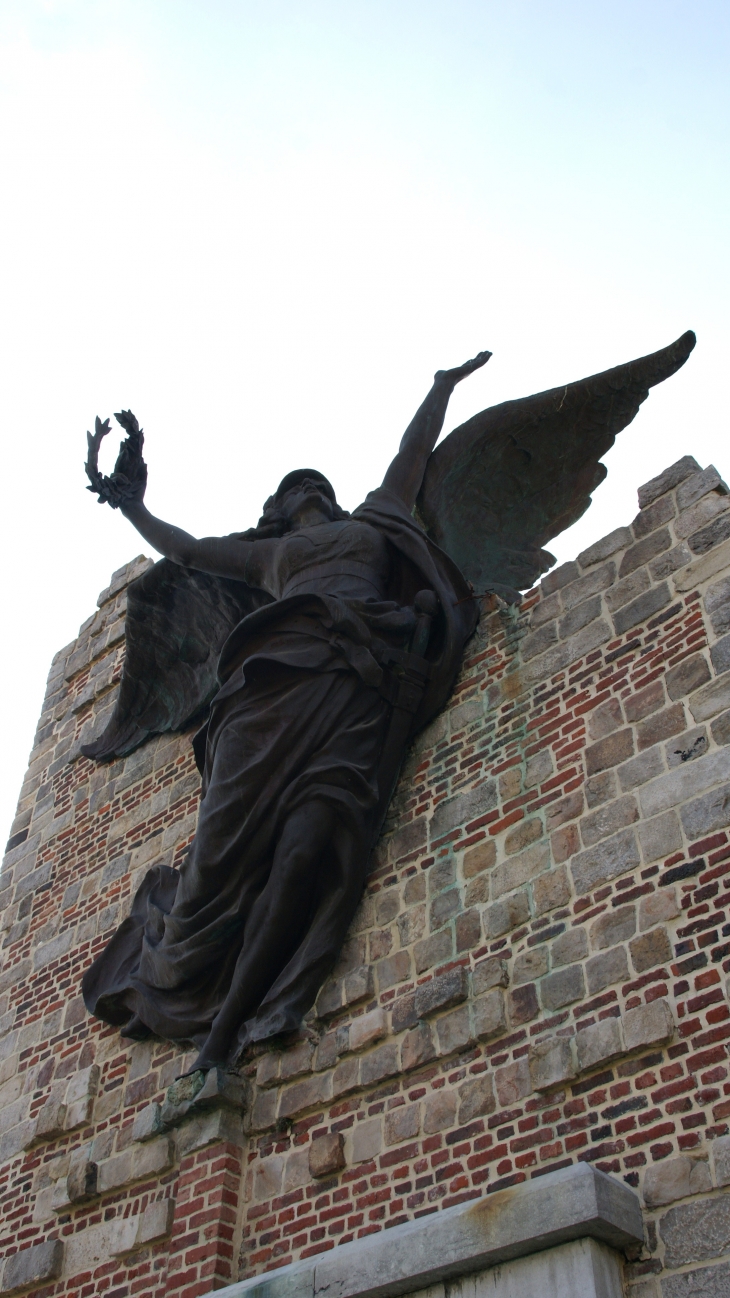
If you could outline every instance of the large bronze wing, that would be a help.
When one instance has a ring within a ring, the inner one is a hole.
[[[600,458],[611,448],[617,434],[632,421],[652,387],[669,377],[685,363],[697,340],[690,330],[668,347],[647,356],[568,385],[489,408],[454,430],[435,450],[429,460],[417,504],[418,513],[429,535],[455,562],[479,594],[492,590],[515,602],[556,560],[542,546],[576,521],[588,509],[593,491],[608,473]]]
[[[163,558],[128,587],[126,623],[126,653],[119,693],[109,725],[98,739],[82,747],[83,755],[103,762],[126,755],[145,742],[149,735],[182,729],[206,708],[218,687],[216,669],[220,648],[236,624],[246,615],[270,600],[270,596],[241,582],[219,578],[181,566]]]

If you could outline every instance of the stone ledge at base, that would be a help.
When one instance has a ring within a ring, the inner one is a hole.
[[[312,1259],[216,1291],[216,1298],[343,1298],[393,1298],[532,1254],[587,1237],[622,1251],[643,1243],[642,1215],[638,1198],[627,1186],[583,1163],[454,1207],[343,1246]],[[590,1298],[591,1290],[583,1289],[584,1298]]]

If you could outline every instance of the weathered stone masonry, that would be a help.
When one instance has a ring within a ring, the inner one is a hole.
[[[148,561],[138,559],[117,574],[75,642],[57,654],[0,881],[3,964],[0,982],[1,1291],[59,1295],[195,1295],[583,1160],[636,1189],[645,1207],[645,1249],[625,1264],[629,1298],[672,1298],[730,1293],[730,1013],[726,978],[730,970],[730,499],[717,473],[686,458],[641,489],[638,517],[549,575],[516,611],[487,600],[450,706],[418,740],[404,770],[360,910],[340,961],[298,1041],[250,1059],[238,1078],[215,1074],[174,1083],[189,1057],[164,1042],[130,1044],[85,1013],[80,976],[125,914],[141,877],[153,862],[180,863],[194,831],[199,786],[187,735],[158,737],[124,761],[99,768],[78,755],[80,743],[104,724],[122,668],[126,586]]]

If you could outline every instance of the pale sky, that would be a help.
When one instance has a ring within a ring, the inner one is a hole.
[[[722,0],[319,0],[1,0],[0,7],[0,315],[4,424],[4,719],[0,819],[9,827],[54,652],[74,638],[113,570],[147,548],[128,523],[84,491],[85,433],[95,418],[130,406],[146,429],[150,509],[200,536],[251,526],[282,473],[306,463],[327,472],[348,509],[377,484],[434,372],[489,347],[494,358],[453,397],[446,431],[489,404],[552,387],[657,349],[693,327],[699,344],[684,370],[655,392],[606,459],[610,474],[584,519],[550,546],[562,561],[636,514],[636,487],[686,452],[730,475],[725,386],[728,346],[728,142],[730,6]],[[109,471],[119,438],[104,457]]]

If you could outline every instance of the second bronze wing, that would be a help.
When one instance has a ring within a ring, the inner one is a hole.
[[[616,435],[631,422],[651,389],[681,368],[695,345],[695,335],[690,330],[671,345],[654,353],[574,383],[484,410],[453,431],[430,456],[417,504],[418,513],[430,537],[454,560],[479,595],[492,590],[515,602],[519,591],[530,588],[556,560],[542,546],[577,520],[588,509],[592,493],[608,473],[600,459],[613,445]]]
[[[270,601],[271,597],[240,582],[212,576],[162,559],[130,585],[127,598],[125,659],[118,697],[109,723],[100,737],[82,747],[83,754],[98,761],[109,761],[132,752],[152,735],[185,728],[203,713],[219,686],[217,675],[218,657],[225,639],[244,616]]]

